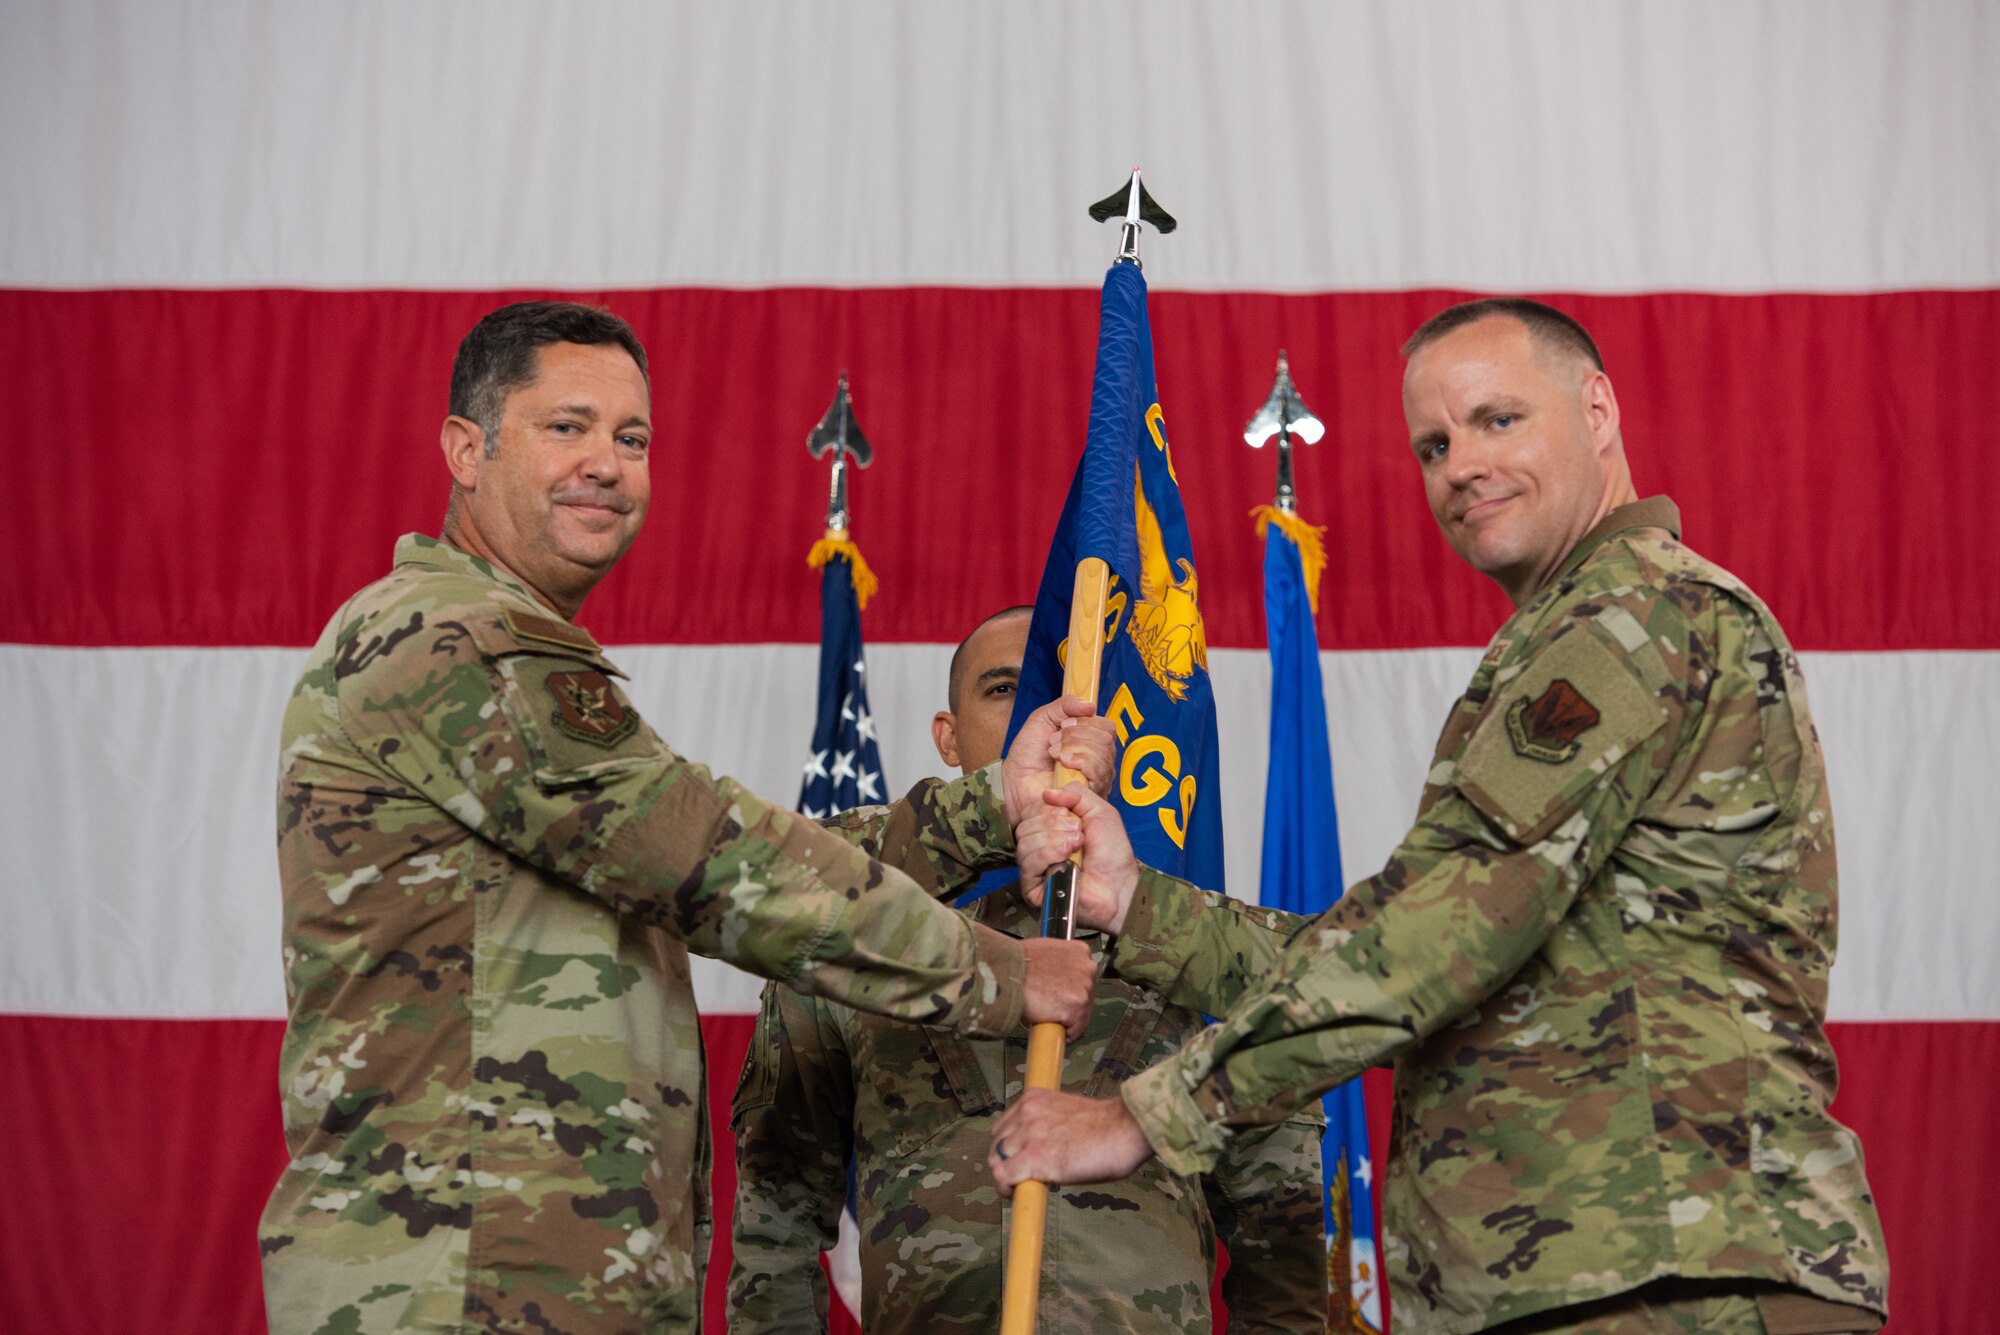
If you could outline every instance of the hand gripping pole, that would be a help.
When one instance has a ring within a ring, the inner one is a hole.
[[[1004,1277],[1001,1335],[1032,1335],[1035,1325],[1048,1201],[1048,1184],[1033,1180],[1019,1182],[1014,1189]],[[1103,560],[1091,556],[1080,561],[1076,570],[1065,662],[1064,692],[1088,700],[1096,700],[1105,639],[1104,620],[1110,570]],[[1024,1083],[1027,1089],[1060,1089],[1066,1035],[1062,1024],[1043,1022],[1031,1026]],[[1078,854],[1065,866],[1050,873],[1044,899],[1043,936],[1069,938],[1073,932]],[[1054,782],[1059,786],[1084,777],[1058,763],[1054,768]]]

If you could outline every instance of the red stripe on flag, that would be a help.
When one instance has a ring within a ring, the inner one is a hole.
[[[92,1020],[0,1015],[0,1069],[9,1072],[11,1096],[0,1103],[0,1181],[5,1181],[5,1246],[0,1248],[0,1329],[64,1335],[143,1329],[154,1335],[256,1335],[264,1330],[255,1222],[284,1160],[275,1076],[282,1025],[273,1021]],[[1991,1233],[1985,1185],[2000,1175],[2000,1153],[1989,1132],[2000,1123],[2000,1022],[1836,1024],[1844,1081],[1835,1111],[1861,1135],[1892,1251],[1893,1331],[1981,1330],[2000,1305],[2000,1270],[1986,1261],[1984,1241]],[[706,1016],[711,1115],[726,1128],[727,1107],[755,1017],[735,1014]],[[722,1331],[734,1171],[724,1134],[715,1169],[718,1242],[707,1273],[707,1330]],[[1368,1086],[1378,1161],[1387,1144],[1382,1081]]]
[[[434,444],[455,342],[508,292],[0,291],[0,394],[16,406],[0,474],[12,521],[0,526],[0,641],[58,644],[296,645],[309,643],[342,598],[383,571],[395,534],[438,527],[446,485]],[[802,563],[823,516],[824,474],[801,449],[844,367],[879,461],[853,482],[858,534],[884,586],[868,615],[871,641],[955,641],[972,613],[1029,599],[1086,425],[1098,303],[1095,292],[957,289],[673,291],[595,294],[632,321],[653,351],[657,426],[652,530],[587,608],[590,626],[611,643],[811,642],[817,630],[816,587]],[[2000,291],[1836,295],[1563,297],[1599,336],[1616,379],[1640,490],[1665,490],[1684,504],[1690,542],[1742,575],[1769,600],[1802,649],[2000,648],[2000,582],[1968,577],[1963,562],[1986,545],[1985,488],[1965,483],[2000,341]],[[1160,384],[1197,551],[1211,643],[1261,645],[1260,554],[1246,512],[1270,496],[1272,460],[1246,450],[1238,432],[1266,392],[1279,346],[1330,435],[1298,457],[1303,512],[1331,527],[1319,642],[1336,650],[1483,643],[1508,610],[1496,592],[1447,553],[1421,500],[1400,417],[1398,344],[1448,293],[1295,295],[1161,293],[1152,300]]]

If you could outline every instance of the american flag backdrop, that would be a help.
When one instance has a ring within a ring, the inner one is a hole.
[[[1183,500],[1199,542],[1232,892],[1256,896],[1270,691],[1251,507],[1269,499],[1269,464],[1240,441],[1282,347],[1330,437],[1298,458],[1299,490],[1333,537],[1316,620],[1346,873],[1366,875],[1408,826],[1437,727],[1507,605],[1445,549],[1423,504],[1400,417],[1398,344],[1455,297],[1506,290],[1553,299],[1593,328],[1617,386],[1638,487],[1679,501],[1690,541],[1761,593],[1797,644],[1831,766],[1844,916],[1830,1003],[1844,1080],[1834,1109],[1861,1133],[1890,1241],[1894,1331],[1981,1331],[2000,1304],[1987,1183],[2000,1176],[2000,876],[1987,838],[2000,787],[2000,581],[1993,578],[1983,430],[2000,364],[2000,10],[1973,0],[1337,3],[639,4],[0,0],[0,516],[0,1106],[0,1330],[250,1332],[263,1329],[252,1223],[282,1162],[275,1061],[283,1004],[273,826],[278,717],[306,648],[342,598],[386,570],[397,534],[438,529],[446,483],[434,443],[457,339],[500,302],[550,293],[608,303],[651,349],[657,435],[650,528],[581,617],[631,678],[634,703],[677,749],[782,800],[796,792],[814,713],[821,616],[801,546],[823,523],[826,475],[797,448],[837,371],[851,370],[884,455],[865,477],[863,538],[883,591],[868,607],[868,685],[883,763],[902,785],[938,770],[927,734],[952,646],[986,613],[1030,600],[1087,424],[1100,281],[1117,239],[1083,214],[1137,163],[1181,229],[1146,243],[1150,314]],[[699,961],[712,1099],[726,1107],[756,1005],[755,981]],[[715,1316],[727,1258],[706,1271]]]

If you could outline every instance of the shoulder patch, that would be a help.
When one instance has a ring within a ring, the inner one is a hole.
[[[555,703],[550,719],[553,726],[569,737],[609,749],[630,736],[637,729],[638,717],[626,704],[607,676],[599,671],[558,671],[549,673],[545,679],[546,688]]]
[[[600,652],[600,646],[588,632],[571,624],[557,619],[524,612],[511,607],[503,610],[504,619],[510,631],[519,639],[547,643],[594,653]]]
[[[1524,697],[1515,700],[1506,713],[1507,729],[1515,754],[1546,764],[1560,765],[1574,758],[1582,748],[1581,737],[1601,722],[1601,714],[1569,680],[1557,679],[1532,701]]]
[[[1593,624],[1585,621],[1551,643],[1536,649],[1469,739],[1458,762],[1454,782],[1463,795],[1495,821],[1508,838],[1522,845],[1537,844],[1569,817],[1625,757],[1663,726],[1668,714],[1630,656]]]

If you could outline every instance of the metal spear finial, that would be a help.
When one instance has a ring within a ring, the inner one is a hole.
[[[1177,226],[1177,221],[1154,201],[1143,185],[1140,169],[1135,166],[1127,183],[1089,208],[1089,215],[1100,223],[1122,215],[1121,243],[1115,263],[1129,263],[1143,268],[1139,256],[1139,226],[1142,221],[1153,225],[1162,234],[1171,233]]]
[[[834,400],[816,427],[809,433],[807,444],[812,458],[819,459],[832,452],[833,458],[826,526],[829,534],[846,534],[850,520],[847,484],[847,461],[851,457],[857,467],[866,468],[872,461],[873,449],[854,420],[847,374],[842,370]]]
[[[1260,448],[1275,435],[1278,440],[1278,466],[1274,507],[1284,514],[1296,514],[1296,498],[1293,471],[1292,448],[1294,437],[1309,445],[1317,443],[1324,434],[1324,425],[1306,406],[1291,379],[1286,352],[1281,350],[1278,355],[1276,376],[1270,395],[1245,428],[1244,439],[1252,448]]]

